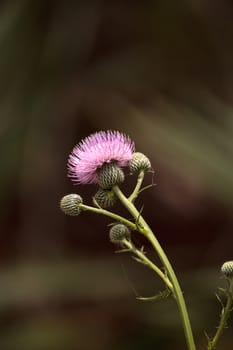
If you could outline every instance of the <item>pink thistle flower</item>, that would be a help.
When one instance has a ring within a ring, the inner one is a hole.
[[[77,184],[83,184],[98,183],[98,171],[104,164],[113,162],[115,164],[120,167],[126,167],[131,159],[135,149],[134,142],[126,135],[117,131],[102,131],[92,134],[84,139],[78,144],[74,148],[69,157],[68,162],[68,177]]]

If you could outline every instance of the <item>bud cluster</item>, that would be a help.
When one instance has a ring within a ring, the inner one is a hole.
[[[123,171],[115,162],[112,162],[108,163],[104,163],[98,172],[98,182],[99,186],[103,189],[110,189],[115,185],[117,185],[123,182],[124,182],[125,176]],[[129,167],[131,174],[138,173],[142,170],[146,172],[150,170],[151,168],[151,164],[149,159],[143,154],[139,152],[134,152],[131,159],[129,162]]]
[[[69,194],[63,197],[60,202],[60,208],[66,215],[73,216],[79,215],[82,210],[87,210],[103,214],[115,218],[117,221],[120,216],[102,209],[111,208],[115,203],[118,197],[120,198],[120,192],[117,186],[125,181],[125,169],[127,168],[129,173],[138,175],[137,183],[131,195],[127,198],[129,202],[133,203],[139,192],[145,173],[151,170],[151,163],[147,156],[139,152],[135,152],[135,146],[133,141],[131,141],[130,137],[118,131],[109,131],[99,131],[85,138],[74,147],[68,159],[68,175],[75,184],[97,184],[99,188],[93,198],[93,203],[95,208],[84,204],[80,195],[76,194]],[[116,223],[111,229],[109,233],[110,239],[113,243],[118,243],[124,240],[130,240],[130,229],[121,223]],[[123,221],[127,223],[127,220],[119,220],[119,222]]]

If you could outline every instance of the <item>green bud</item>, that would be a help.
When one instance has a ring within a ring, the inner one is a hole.
[[[83,203],[83,201],[80,195],[76,194],[68,194],[61,199],[60,203],[60,207],[63,212],[67,215],[72,216],[76,216],[80,214],[81,210],[79,207],[79,204]]]
[[[109,234],[110,240],[113,243],[119,243],[123,240],[125,239],[129,240],[130,236],[130,231],[128,227],[126,225],[122,224],[117,224],[111,227]]]
[[[145,172],[151,169],[151,164],[149,159],[143,154],[139,152],[135,152],[132,157],[132,158],[129,163],[129,166],[131,173],[136,173],[140,171],[140,170],[144,170]]]
[[[227,277],[229,278],[233,278],[233,261],[228,261],[224,263],[221,268],[221,272]]]
[[[114,205],[116,201],[116,197],[113,191],[109,190],[99,189],[95,195],[94,198],[98,205],[102,208],[106,208],[110,207]]]
[[[118,184],[123,182],[125,177],[124,178],[124,174],[121,168],[120,168],[114,163],[105,163],[101,168],[99,171],[98,175],[99,181],[99,186],[103,189],[111,189],[114,185],[118,185]]]

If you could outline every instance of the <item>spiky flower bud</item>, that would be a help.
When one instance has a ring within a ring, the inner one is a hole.
[[[72,216],[76,216],[80,214],[81,210],[79,206],[83,201],[80,195],[76,194],[68,194],[63,197],[60,202],[60,207],[63,212],[67,215]]]
[[[98,180],[99,186],[103,189],[111,189],[113,186],[123,182],[125,177],[124,178],[124,173],[121,168],[114,163],[105,163],[101,168],[99,171],[98,176]]]
[[[113,191],[109,190],[105,190],[100,188],[95,195],[94,198],[98,205],[102,208],[106,208],[110,207],[114,205],[116,201],[116,197]]]
[[[126,225],[122,224],[117,224],[111,227],[109,234],[110,240],[113,243],[120,243],[122,240],[127,239],[127,241],[130,237],[130,231],[128,227]]]
[[[132,157],[132,158],[129,162],[129,166],[131,173],[136,173],[140,171],[140,170],[144,170],[145,172],[151,169],[151,165],[150,161],[147,156],[139,152],[135,152]]]
[[[233,261],[228,261],[224,263],[221,268],[221,272],[227,277],[229,278],[233,278]]]

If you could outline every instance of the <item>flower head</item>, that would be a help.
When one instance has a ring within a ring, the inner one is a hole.
[[[80,184],[98,183],[98,172],[105,163],[115,163],[118,167],[123,167],[127,166],[134,152],[135,148],[133,141],[126,135],[117,131],[100,131],[89,136],[84,139],[78,144],[74,148],[68,159],[68,175],[75,183]]]

